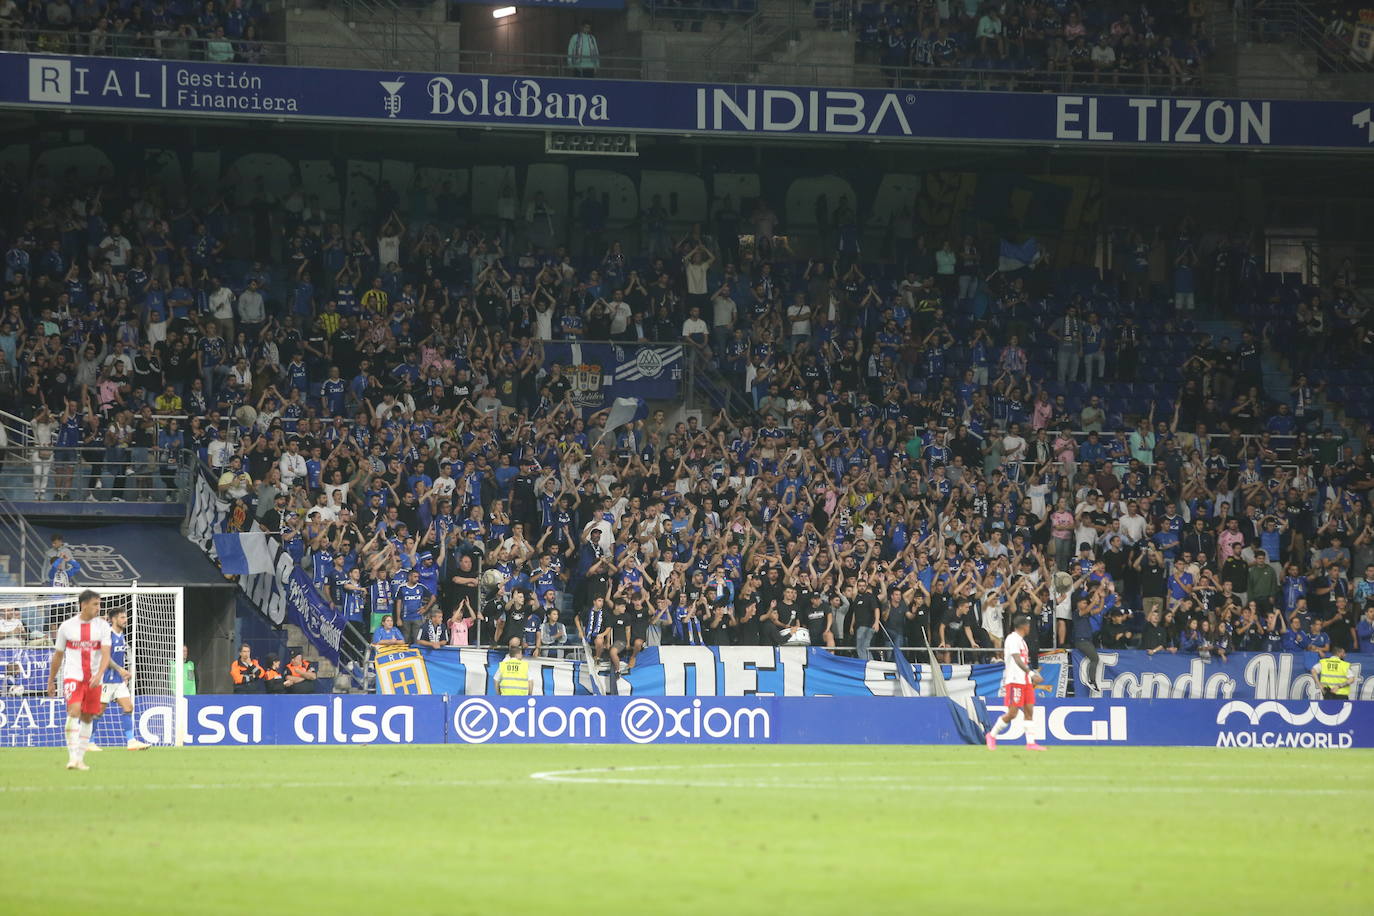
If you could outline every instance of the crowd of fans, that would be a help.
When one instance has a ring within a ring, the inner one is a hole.
[[[987,4],[976,1],[923,0],[917,3],[864,3],[860,9],[859,46],[867,60],[881,65],[890,85],[902,88],[986,83],[991,78],[1019,89],[1065,91],[1076,87],[1104,91],[1200,91],[1213,50],[1208,31],[1205,0],[1163,4],[1084,4],[1063,2]]]
[[[169,201],[135,184],[0,179],[0,248],[5,251],[0,356],[13,373],[6,401],[31,421],[37,495],[72,496],[84,455],[155,476],[189,452],[211,473],[237,530],[257,523],[276,533],[325,595],[380,644],[478,644],[519,636],[542,652],[582,642],[626,665],[642,644],[810,644],[873,651],[884,623],[899,641],[951,651],[997,647],[1015,609],[1034,615],[1038,645],[1135,645],[1165,651],[1366,646],[1374,587],[1373,440],[1366,425],[1334,433],[1316,392],[1298,375],[1288,401],[1270,402],[1261,383],[1263,334],[1216,341],[1193,327],[1194,286],[1248,300],[1244,244],[1218,245],[1204,284],[1179,271],[1200,259],[1187,223],[1162,244],[1176,271],[1159,290],[1131,266],[1074,289],[1050,266],[999,276],[993,249],[966,239],[920,238],[897,252],[900,267],[859,261],[840,230],[837,257],[800,262],[767,235],[717,237],[697,226],[652,242],[672,249],[649,262],[611,240],[603,253],[574,259],[535,218],[471,221],[456,215],[447,189],[426,202],[422,218],[384,186],[376,221],[345,228],[300,193]],[[541,342],[560,338],[685,343],[702,375],[735,394],[700,420],[663,411],[608,430],[607,412],[578,409],[564,368],[545,359]],[[1303,291],[1307,312],[1330,316],[1331,290]]]
[[[57,53],[249,63],[272,62],[259,35],[267,15],[266,6],[255,0],[206,0],[202,3],[191,0],[149,0],[145,2],[109,3],[83,0],[0,0],[0,51]]]

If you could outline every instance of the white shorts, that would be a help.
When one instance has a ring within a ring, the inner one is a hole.
[[[127,682],[121,681],[117,683],[102,683],[101,690],[101,703],[108,704],[113,701],[131,697],[131,693]]]

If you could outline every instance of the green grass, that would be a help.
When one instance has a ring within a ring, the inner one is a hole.
[[[0,750],[0,913],[492,913],[836,913],[1273,913],[1370,911],[1374,752],[1242,751],[1055,747],[1040,755],[1009,744],[992,755],[980,747],[687,747],[584,746],[109,750],[89,757],[90,772],[67,772],[64,750]]]

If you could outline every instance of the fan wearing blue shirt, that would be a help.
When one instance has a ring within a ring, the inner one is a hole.
[[[1309,644],[1308,634],[1302,628],[1302,623],[1296,614],[1290,618],[1288,630],[1282,636],[1282,652],[1294,653],[1307,651]]]
[[[392,614],[384,614],[380,623],[374,630],[372,636],[372,643],[379,647],[393,647],[407,645],[401,630],[394,626],[394,618]]]
[[[408,642],[413,642],[420,623],[435,600],[432,594],[419,580],[420,570],[412,567],[407,573],[407,581],[396,589],[396,610],[406,632]]]
[[[345,412],[345,400],[346,386],[340,375],[338,367],[332,365],[329,370],[329,377],[321,384],[321,406],[326,416],[342,416]]]
[[[82,569],[81,564],[69,555],[63,554],[54,558],[47,574],[48,585],[57,588],[70,587],[73,577]]]
[[[334,584],[334,596],[336,601],[340,601],[342,612],[348,621],[359,622],[363,621],[363,614],[368,592],[361,583],[361,571],[355,567],[348,572]]]
[[[1311,624],[1311,631],[1307,641],[1307,651],[1317,653],[1321,658],[1329,654],[1331,643],[1330,637],[1323,629],[1322,620],[1314,619]]]
[[[419,555],[419,564],[417,568],[419,575],[419,583],[428,591],[431,596],[438,594],[438,584],[439,568],[432,552],[426,551]]]

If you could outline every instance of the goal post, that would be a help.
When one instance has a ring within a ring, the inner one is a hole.
[[[66,714],[61,699],[46,696],[56,627],[78,613],[78,597],[85,588],[0,588],[0,747],[63,747]],[[108,618],[118,611],[128,611],[129,619],[125,633],[132,676],[129,685],[134,704],[135,737],[156,746],[181,744],[185,731],[186,710],[181,654],[184,643],[184,590],[179,587],[91,587],[101,598],[101,614]],[[100,747],[123,748],[122,710],[111,701],[98,721],[92,739]]]

